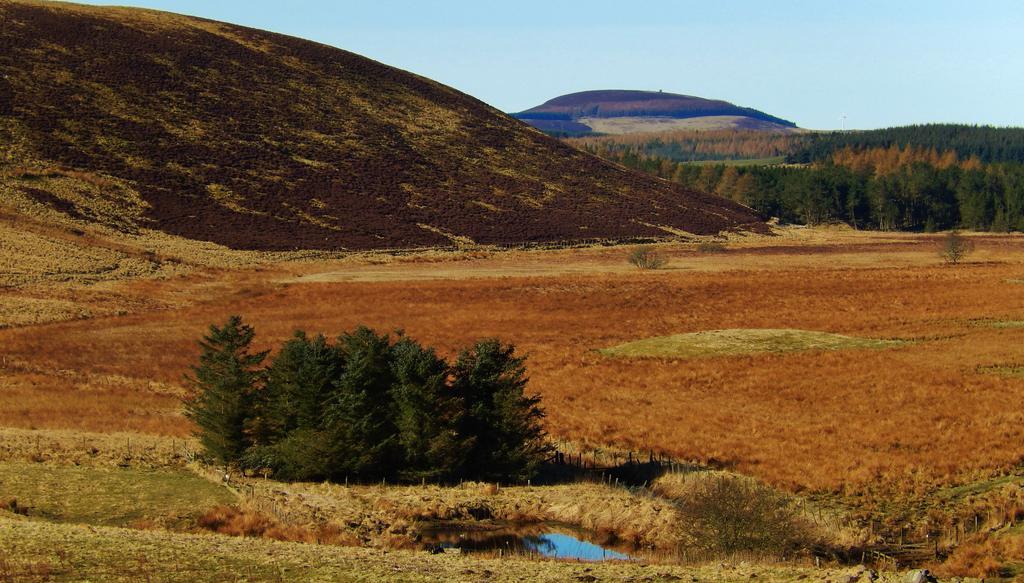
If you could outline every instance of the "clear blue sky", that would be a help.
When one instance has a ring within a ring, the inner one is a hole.
[[[783,117],[809,128],[838,128],[845,113],[848,128],[870,128],[921,122],[959,122],[1024,126],[1024,3],[1019,0],[813,0],[719,0],[589,1],[371,0],[332,2],[321,0],[262,1],[258,0],[123,0],[129,4],[207,17],[303,37],[335,46],[441,81],[505,111],[521,111],[564,93],[593,89],[653,89],[724,99]]]

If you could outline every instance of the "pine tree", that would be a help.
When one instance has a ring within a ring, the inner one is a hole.
[[[509,478],[523,480],[533,476],[550,451],[540,422],[544,415],[539,406],[540,396],[524,396],[524,390],[528,380],[525,374],[525,358],[514,356],[515,348],[492,339],[478,342],[472,349],[461,351],[454,367],[454,389],[466,404],[466,414],[463,420],[463,434],[476,436],[476,440],[468,455],[467,468],[469,475],[482,479],[500,480]]]
[[[298,331],[281,349],[268,368],[265,389],[260,392],[260,409],[266,440],[280,439],[298,427],[313,428],[322,426],[323,407],[342,371],[342,358],[337,348],[331,346],[322,334],[310,340],[304,332]]]
[[[374,479],[395,472],[400,457],[391,406],[391,388],[394,383],[394,375],[390,366],[391,344],[388,335],[377,335],[372,329],[362,326],[351,333],[346,333],[339,338],[339,349],[344,362],[344,370],[336,382],[325,415],[325,419],[332,438],[331,466],[335,477],[351,476],[357,479]]]
[[[211,326],[209,332],[199,343],[201,351],[198,365],[192,367],[192,375],[186,378],[190,391],[185,400],[185,414],[197,427],[196,434],[208,454],[221,463],[228,464],[236,462],[244,452],[249,441],[245,431],[247,422],[251,419],[253,394],[261,377],[259,366],[268,353],[249,353],[250,347],[255,334],[253,328],[244,324],[239,316],[231,316],[223,327]]]
[[[401,480],[414,481],[424,479],[433,481],[453,478],[461,473],[465,457],[473,442],[473,437],[459,434],[459,424],[464,413],[464,405],[448,384],[449,365],[431,350],[407,338],[402,338],[392,348],[392,369],[395,381],[392,391],[394,402],[394,417],[403,459],[398,476]]]
[[[267,370],[265,387],[257,392],[254,407],[256,421],[252,423],[253,444],[242,457],[243,465],[254,468],[268,468],[279,479],[306,481],[325,478],[331,475],[332,436],[324,427],[324,407],[342,370],[343,365],[339,351],[321,334],[310,340],[304,332],[300,331],[285,343]]]

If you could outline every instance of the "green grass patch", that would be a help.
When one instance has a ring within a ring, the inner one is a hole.
[[[1008,320],[1006,321],[998,321],[990,323],[989,326],[993,328],[999,328],[1003,329],[1014,328],[1024,328],[1024,321],[1018,320]]]
[[[1024,328],[1024,320],[1014,320],[990,318],[981,319],[971,320],[971,325],[978,327],[984,327],[1000,329],[1005,329]]]
[[[235,496],[225,488],[187,471],[157,470],[64,466],[24,463],[2,463],[0,467],[0,502],[16,498],[18,506],[27,508],[29,517],[61,522],[85,523],[95,525],[124,526],[146,521],[165,526],[187,526],[201,513],[216,505],[236,502]]]
[[[977,368],[977,372],[984,374],[988,374],[1000,376],[1006,378],[1024,378],[1024,365],[1016,364],[1005,364],[1001,365],[997,365],[981,366]]]
[[[1020,483],[1024,477],[1011,475],[1009,476],[1000,476],[989,479],[956,486],[947,487],[940,490],[937,494],[939,498],[947,501],[961,499],[971,496],[977,496],[997,489],[1010,484]]]
[[[623,344],[598,351],[607,356],[634,358],[691,358],[740,355],[763,353],[780,353],[811,350],[876,349],[902,345],[904,341],[867,339],[822,332],[791,329],[727,329],[649,338]]]
[[[716,166],[720,165],[741,167],[746,166],[756,166],[777,165],[785,163],[785,156],[773,157],[751,159],[717,160],[689,161],[685,163],[689,164],[703,166]]]

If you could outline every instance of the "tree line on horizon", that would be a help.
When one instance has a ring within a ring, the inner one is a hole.
[[[977,158],[981,163],[1024,162],[1024,128],[1004,128],[955,124],[927,124],[862,131],[802,132],[771,132],[752,130],[674,130],[650,133],[611,135],[596,134],[567,138],[567,142],[579,148],[602,157],[622,161],[628,166],[637,159],[653,158],[672,162],[727,161],[774,158],[784,158],[787,164],[807,164],[828,162],[838,152],[845,149],[859,151],[880,148],[921,148],[943,153],[951,152],[961,159]]]
[[[184,401],[186,416],[195,423],[197,436],[211,460],[246,470],[265,471],[282,480],[449,482],[461,480],[524,481],[533,476],[551,452],[543,428],[539,396],[527,396],[525,358],[515,355],[515,347],[490,338],[460,351],[453,364],[400,332],[395,339],[362,326],[340,335],[335,342],[299,330],[270,358],[269,351],[253,352],[254,329],[234,315],[221,326],[213,325],[199,343],[200,355],[187,379],[190,390]]]
[[[614,135],[594,135],[569,138],[567,142],[581,149],[604,158],[617,160],[628,166],[635,165],[636,161],[643,158],[650,158],[671,162],[718,161],[783,157],[794,151],[800,140],[804,139],[802,134],[769,132],[750,130],[674,130],[662,132]]]
[[[829,145],[828,158],[804,164],[751,165],[716,163],[694,164],[641,154],[636,149],[594,150],[599,154],[622,164],[698,190],[718,194],[754,208],[766,218],[776,217],[784,222],[808,224],[843,222],[860,229],[930,231],[960,228],[995,231],[1024,231],[1024,165],[1016,158],[1019,145],[1024,153],[1024,130],[963,126],[917,126],[870,132],[849,132],[850,138],[816,137]],[[859,139],[869,142],[886,136],[885,145],[862,147],[849,141]],[[941,139],[953,134],[957,138],[945,145]],[[896,138],[904,138],[911,143],[899,144]],[[711,136],[710,143],[724,138]]]
[[[1024,128],[998,127],[983,125],[951,124],[922,124],[865,131],[817,132],[808,134],[787,157],[786,162],[792,164],[804,164],[825,162],[832,158],[834,153],[845,148],[857,150],[898,147],[902,148],[913,147],[935,150],[941,152],[953,151],[960,159],[976,158],[983,163],[1024,163]]]

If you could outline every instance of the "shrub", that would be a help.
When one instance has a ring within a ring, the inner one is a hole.
[[[808,531],[789,497],[751,478],[721,473],[713,473],[693,482],[677,500],[683,514],[695,527],[696,542],[708,551],[719,553],[732,553],[746,551],[780,554],[794,549],[809,539]]]
[[[24,505],[19,503],[17,499],[12,497],[13,498],[0,499],[0,511],[7,511],[19,515],[26,516],[30,513],[30,508]]]
[[[962,235],[957,231],[951,231],[941,240],[939,251],[940,255],[947,264],[956,265],[963,261],[973,250],[973,243]]]
[[[307,526],[281,523],[277,518],[255,510],[231,506],[218,506],[209,510],[198,519],[198,526],[203,529],[220,534],[242,537],[258,537],[281,541],[326,544],[344,546],[357,546],[360,542],[353,534],[332,523],[326,523],[315,526]]]
[[[311,481],[333,476],[338,469],[336,462],[337,450],[333,445],[332,435],[328,432],[313,428],[301,427],[282,435],[274,441],[255,444],[246,450],[240,461],[245,468],[270,469],[278,480]]]
[[[1024,538],[1011,533],[1005,534],[979,534],[963,541],[937,570],[942,576],[957,577],[974,577],[985,579],[992,577],[1012,577],[1012,568],[1008,568],[1010,564],[1019,563],[1024,557]]]
[[[270,529],[279,525],[277,520],[263,513],[245,510],[231,506],[216,506],[200,516],[197,522],[199,527],[214,532],[232,536],[261,537]]]
[[[667,258],[662,254],[656,251],[653,247],[644,245],[637,247],[631,251],[628,257],[629,263],[641,269],[648,269],[653,270],[663,268],[667,263]]]

